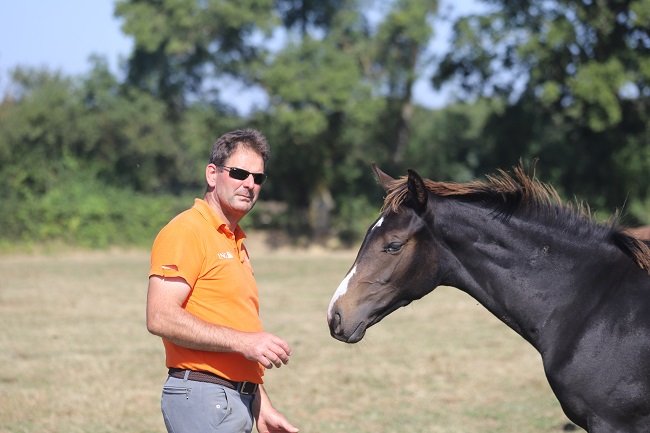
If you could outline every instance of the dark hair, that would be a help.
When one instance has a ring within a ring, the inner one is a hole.
[[[265,136],[257,130],[248,128],[236,130],[226,133],[219,137],[213,145],[211,151],[209,163],[215,164],[217,166],[223,166],[227,160],[239,146],[255,151],[262,157],[265,165],[270,156],[270,147]]]

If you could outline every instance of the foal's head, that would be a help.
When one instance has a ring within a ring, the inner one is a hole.
[[[433,215],[428,206],[429,194],[421,177],[409,170],[405,195],[399,198],[400,206],[386,206],[379,218],[368,231],[356,259],[349,272],[332,298],[328,312],[328,323],[333,337],[349,343],[357,342],[362,339],[368,327],[378,322],[393,311],[430,292],[436,287],[437,264],[434,245],[435,241],[431,229]],[[376,176],[385,190],[390,192],[397,181],[373,166]]]
[[[368,231],[353,266],[333,296],[328,312],[328,323],[333,337],[351,343],[361,340],[367,328],[376,323],[395,310],[427,294],[439,284],[450,270],[444,263],[444,246],[434,232],[434,206],[438,215],[438,221],[451,218],[453,224],[458,215],[452,212],[443,218],[445,197],[462,201],[478,203],[496,218],[506,223],[513,214],[547,227],[552,226],[562,231],[573,231],[595,242],[606,242],[616,247],[650,274],[650,245],[612,226],[600,226],[582,212],[563,205],[554,189],[526,175],[523,167],[517,167],[513,176],[501,171],[499,175],[488,177],[487,181],[460,183],[435,182],[423,179],[410,169],[406,178],[394,179],[373,166],[377,178],[387,193],[381,216]]]

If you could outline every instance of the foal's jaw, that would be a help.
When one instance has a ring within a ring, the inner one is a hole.
[[[396,306],[369,321],[361,321],[356,323],[356,327],[349,334],[342,326],[342,321],[340,313],[335,313],[332,317],[329,323],[330,333],[332,337],[340,341],[350,344],[357,343],[363,339],[368,328],[381,321],[385,317],[395,310],[403,306],[408,305],[409,301]]]

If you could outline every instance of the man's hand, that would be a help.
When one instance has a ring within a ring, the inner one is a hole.
[[[266,413],[264,417],[259,417],[257,421],[257,429],[259,433],[296,433],[300,430],[289,423],[283,415],[276,411],[272,413]]]
[[[239,342],[241,346],[237,351],[243,354],[247,359],[258,362],[268,369],[275,367],[280,368],[283,364],[287,364],[292,351],[287,342],[280,338],[272,334],[265,332],[257,332],[255,333],[247,333],[243,334]]]
[[[253,405],[253,412],[256,422],[256,426],[259,433],[296,433],[300,430],[294,426],[279,412],[273,407],[269,399],[263,386],[260,386]]]

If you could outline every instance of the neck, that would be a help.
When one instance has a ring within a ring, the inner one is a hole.
[[[459,288],[475,298],[496,316],[536,347],[541,352],[546,351],[545,341],[549,339],[549,333],[562,332],[553,317],[570,309],[575,318],[575,311],[588,311],[590,304],[598,302],[598,293],[581,294],[581,288],[591,288],[588,279],[603,278],[603,264],[578,259],[585,256],[585,240],[558,230],[513,217],[506,222],[494,217],[490,211],[473,205],[458,204],[464,208],[452,212],[445,218],[437,213],[436,227],[437,233],[444,233],[444,261],[450,277],[441,283]],[[576,278],[582,279],[578,285]]]
[[[213,211],[217,213],[221,220],[225,222],[231,232],[235,233],[234,232],[241,218],[241,217],[234,215],[224,211],[217,200],[216,201],[212,195],[205,193],[204,199],[208,204]]]

